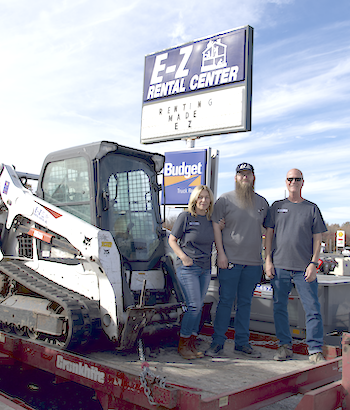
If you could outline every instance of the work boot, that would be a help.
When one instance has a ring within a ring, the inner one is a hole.
[[[198,351],[197,348],[197,336],[195,335],[191,335],[190,340],[190,347],[194,355],[198,358],[203,358],[204,356],[203,352]]]
[[[285,361],[292,358],[293,357],[293,353],[292,349],[289,345],[285,344],[285,345],[280,346],[274,356],[274,360],[279,361]]]
[[[190,337],[187,338],[181,337],[180,336],[178,348],[178,353],[184,358],[190,360],[195,359],[196,357],[191,347],[191,342]]]

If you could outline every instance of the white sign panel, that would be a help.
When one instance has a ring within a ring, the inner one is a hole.
[[[185,137],[190,134],[195,136],[212,135],[218,131],[223,132],[231,132],[243,129],[243,117],[242,104],[244,100],[245,91],[244,87],[236,87],[180,98],[182,99],[169,100],[145,106],[143,111],[144,117],[142,125],[143,131],[142,135],[144,142],[153,142],[165,135],[178,138]]]

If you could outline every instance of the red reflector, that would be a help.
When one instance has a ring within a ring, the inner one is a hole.
[[[34,237],[39,239],[48,243],[52,243],[51,242],[52,235],[51,235],[47,233],[34,228],[31,228],[28,233],[28,235],[30,235]]]

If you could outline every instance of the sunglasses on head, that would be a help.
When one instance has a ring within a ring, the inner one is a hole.
[[[297,182],[299,182],[303,179],[300,177],[291,177],[287,178],[288,183],[289,182],[292,182],[294,180]]]

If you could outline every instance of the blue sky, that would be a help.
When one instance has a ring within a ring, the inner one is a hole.
[[[19,171],[39,173],[46,154],[55,150],[99,140],[109,140],[134,147],[162,153],[186,148],[185,142],[177,141],[147,145],[140,145],[140,136],[144,57],[148,54],[248,24],[254,28],[252,132],[202,138],[196,141],[195,148],[211,147],[220,151],[218,195],[233,188],[234,169],[239,162],[250,162],[256,169],[256,191],[271,203],[285,196],[285,172],[294,167],[303,170],[305,181],[303,196],[319,205],[326,222],[340,224],[350,220],[350,7],[348,1],[300,0],[220,0],[212,1],[182,0],[171,3],[158,0],[129,1],[109,0],[57,0],[50,2],[43,0],[0,0],[0,133],[1,139],[0,162],[15,165]]]

